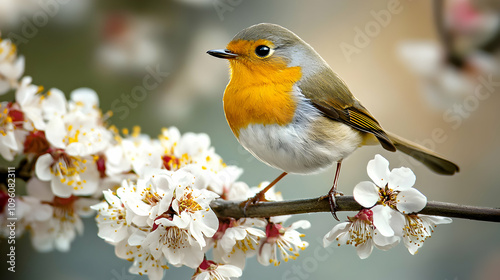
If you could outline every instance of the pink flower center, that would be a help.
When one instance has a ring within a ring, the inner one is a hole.
[[[173,220],[173,213],[174,213],[173,209],[168,210],[170,211],[165,212],[154,219],[153,225],[151,231],[151,232],[157,229],[159,226],[156,222],[156,220],[160,219],[165,218],[171,221]]]
[[[162,158],[163,162],[163,166],[168,170],[176,170],[179,168],[180,160],[180,159],[172,155],[164,155]]]
[[[55,207],[71,207],[74,202],[79,198],[71,194],[71,196],[67,198],[57,197],[58,196],[54,197],[54,199],[52,205]]]
[[[266,237],[269,239],[278,238],[279,236],[284,234],[284,230],[282,224],[268,223],[266,227]]]
[[[103,155],[99,155],[96,161],[96,165],[98,170],[100,174],[100,178],[105,178],[106,176],[106,172],[105,174],[106,169],[105,162],[105,157]]]
[[[45,154],[50,147],[50,145],[46,138],[44,131],[32,131],[29,135],[28,134],[24,143],[24,153],[29,153],[37,155]]]
[[[199,266],[200,269],[203,270],[208,270],[213,269],[218,266],[217,265],[215,262],[205,259],[204,259],[202,263]]]
[[[225,231],[229,228],[234,226],[234,223],[237,221],[233,218],[228,218],[226,219],[219,219],[219,226],[217,232],[214,234],[213,239],[218,240],[222,238],[225,233]]]
[[[7,107],[9,111],[8,114],[12,121],[12,122],[16,127],[17,128],[22,128],[24,121],[24,113],[20,110],[13,108],[14,103],[10,102],[11,103],[8,103]]]
[[[372,210],[368,209],[363,209],[357,213],[354,217],[355,218],[371,223],[373,223],[373,214]]]
[[[55,196],[53,200],[50,202],[43,201],[42,203],[50,205],[54,207],[55,215],[59,216],[60,217],[71,219],[74,213],[74,202],[79,199],[79,197],[71,195],[70,197],[66,198]]]

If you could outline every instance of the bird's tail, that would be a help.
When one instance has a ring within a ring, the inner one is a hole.
[[[430,169],[439,174],[446,175],[452,175],[459,171],[459,167],[454,163],[450,161],[445,159],[439,155],[432,151],[422,146],[405,139],[394,134],[386,132],[390,139],[398,150],[408,155],[421,162]]]

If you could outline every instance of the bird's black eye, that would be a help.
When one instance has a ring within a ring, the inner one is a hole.
[[[266,57],[270,55],[271,50],[268,46],[262,45],[260,45],[256,47],[255,52],[257,56],[262,57]]]

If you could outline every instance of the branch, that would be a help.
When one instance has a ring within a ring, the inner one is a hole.
[[[277,202],[264,202],[249,206],[246,212],[246,217],[265,217],[285,215],[310,213],[321,212],[330,212],[330,208],[328,199],[316,198],[307,199]],[[419,214],[433,215],[484,221],[496,222],[500,222],[500,209],[494,208],[480,207],[441,202],[429,201],[427,205]],[[224,217],[243,218],[245,216],[239,202],[233,202],[217,199],[211,203],[211,207],[219,217]],[[340,196],[335,198],[338,205],[338,211],[357,211],[363,208],[354,200],[353,196]]]
[[[445,52],[445,57],[448,63],[453,65],[458,68],[462,68],[464,65],[464,58],[454,50],[455,39],[452,33],[447,29],[445,25],[444,4],[444,0],[434,0],[433,5],[434,21],[438,37],[442,44]]]

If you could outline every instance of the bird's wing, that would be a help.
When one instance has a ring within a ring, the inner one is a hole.
[[[303,95],[310,100],[317,109],[322,112],[324,116],[335,121],[341,122],[351,127],[360,131],[372,134],[376,137],[385,149],[391,151],[396,151],[396,148],[385,132],[377,121],[368,111],[351,93],[344,82],[330,69],[326,69],[319,74],[311,76],[300,83],[299,87]]]

